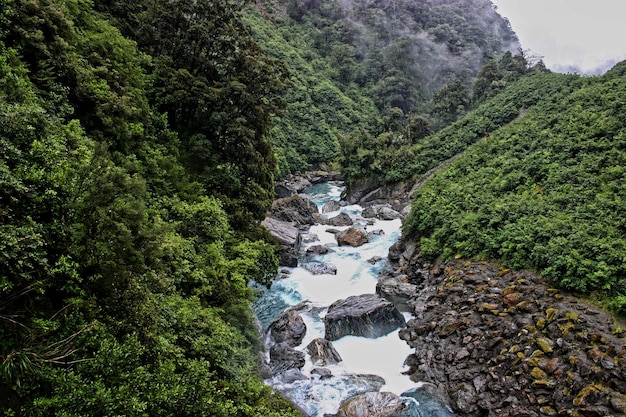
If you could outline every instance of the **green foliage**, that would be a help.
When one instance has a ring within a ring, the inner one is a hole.
[[[578,76],[564,76],[536,71],[532,71],[527,75],[515,82],[510,83],[502,93],[468,113],[465,117],[433,134],[419,139],[413,136],[410,141],[402,139],[409,137],[410,120],[416,116],[406,116],[401,128],[394,130],[394,135],[397,139],[392,142],[394,146],[381,145],[375,141],[362,138],[362,133],[354,133],[358,138],[342,140],[342,162],[347,180],[352,182],[362,178],[370,178],[383,182],[393,182],[417,178],[452,157],[463,151],[469,146],[521,116],[529,108],[539,103],[557,100],[570,92],[578,82]],[[358,156],[367,156],[366,160]],[[355,145],[361,150],[356,150]]]
[[[273,64],[246,36],[231,2],[213,2],[197,24],[178,33],[161,32],[179,42],[196,40],[200,52],[149,49],[142,53],[135,42],[123,36],[85,0],[0,1],[0,393],[1,415],[32,416],[150,415],[289,416],[298,415],[288,403],[264,386],[258,374],[258,338],[252,321],[250,280],[267,284],[278,266],[271,246],[263,240],[242,237],[241,230],[253,230],[272,196],[274,161],[267,139],[271,117],[280,105]],[[227,33],[214,40],[197,32],[228,17]],[[197,102],[184,101],[190,92],[177,84],[165,85],[168,80],[196,85]],[[173,54],[206,72],[168,66]],[[147,10],[147,3],[132,2],[124,10]],[[189,104],[196,113],[174,114]],[[201,56],[220,52],[220,60]],[[140,23],[153,22],[141,16]]]
[[[545,96],[517,120],[494,131],[471,147],[448,168],[437,175],[418,191],[410,217],[405,221],[404,232],[420,242],[422,254],[428,257],[451,257],[457,255],[487,259],[496,258],[512,267],[536,270],[563,288],[587,294],[595,291],[611,295],[608,305],[618,312],[623,312],[623,299],[626,292],[624,261],[626,246],[623,214],[626,135],[624,128],[626,78],[610,73],[605,76],[585,79],[574,76],[538,74],[514,84],[525,89],[526,100],[539,95]],[[511,98],[507,93],[513,86],[485,104],[490,107],[504,97]],[[476,112],[459,123],[474,124],[480,116]]]
[[[278,120],[270,136],[278,161],[278,175],[304,170],[321,163],[342,159],[352,147],[343,150],[339,148],[364,130],[377,137],[387,130],[381,127],[382,118],[393,108],[400,108],[408,119],[418,114],[427,119],[424,126],[439,128],[455,120],[467,109],[467,98],[459,96],[435,100],[442,105],[429,115],[429,103],[436,92],[458,80],[466,90],[482,64],[482,55],[500,56],[516,42],[515,35],[487,0],[478,0],[461,5],[457,0],[426,3],[403,0],[393,2],[393,6],[384,2],[343,2],[335,1],[268,0],[257,2],[243,11],[256,39],[268,52],[285,63],[290,75],[291,87],[283,96],[288,105],[285,115]],[[424,131],[413,136],[404,130],[394,133],[398,137],[424,137]],[[345,170],[362,172],[367,177],[367,169],[345,166]],[[446,99],[454,109],[451,114]],[[401,169],[394,178],[402,177]]]

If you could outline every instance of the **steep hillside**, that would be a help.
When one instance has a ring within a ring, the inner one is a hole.
[[[626,191],[623,186],[626,176],[626,80],[623,63],[602,77],[582,78],[570,75],[540,74],[527,77],[449,129],[459,129],[459,135],[476,142],[461,157],[423,186],[416,195],[411,214],[404,224],[404,233],[419,243],[421,257],[500,259],[506,266],[536,270],[562,288],[577,291],[586,295],[595,294],[608,297],[607,305],[622,314],[626,313],[626,287],[624,257],[626,253],[625,212]],[[509,123],[471,133],[464,126],[482,126],[486,109],[505,99],[506,106],[513,106]],[[517,88],[526,89],[525,100],[538,98],[535,104],[511,100],[509,94]],[[450,153],[462,149],[450,131],[441,145],[450,143]],[[526,108],[516,117],[519,108]]]
[[[262,384],[258,364],[259,343],[249,304],[253,297],[248,281],[268,282],[278,267],[272,246],[265,242],[257,222],[272,201],[274,161],[266,136],[271,117],[280,105],[280,65],[260,51],[242,28],[235,2],[179,2],[180,10],[169,10],[169,2],[149,2],[150,15],[140,14],[145,2],[105,2],[135,19],[132,26],[141,33],[149,28],[149,42],[138,43],[123,36],[88,0],[0,0],[0,416],[298,416],[298,412]],[[206,31],[193,31],[189,26],[213,29],[208,40]]]
[[[361,131],[376,134],[389,128],[386,118],[401,118],[409,121],[419,114],[425,122],[437,129],[455,120],[458,115],[442,112],[432,100],[443,89],[453,86],[463,94],[458,98],[468,106],[471,87],[477,74],[489,57],[499,58],[507,51],[517,52],[519,44],[507,21],[498,15],[489,0],[460,1],[342,1],[260,0],[247,10],[247,19],[257,40],[269,53],[285,62],[291,75],[292,87],[285,97],[289,104],[286,116],[280,119],[270,136],[278,155],[281,173],[302,169],[322,161],[333,161],[338,157],[341,137]]]

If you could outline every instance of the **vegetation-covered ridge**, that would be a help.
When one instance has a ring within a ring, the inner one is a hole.
[[[626,187],[626,88],[625,63],[621,63],[602,77],[583,78],[571,75],[539,74],[520,80],[516,85],[529,87],[523,97],[539,97],[534,106],[523,111],[522,115],[501,128],[474,135],[477,142],[452,164],[429,181],[416,194],[411,213],[404,224],[404,233],[419,243],[420,255],[427,258],[457,256],[499,260],[510,267],[536,270],[562,288],[586,294],[599,294],[612,310],[626,315]],[[485,110],[507,96],[506,106],[517,103],[508,101],[512,87],[449,129],[459,129],[459,136],[466,137],[469,132],[462,127],[480,124]]]
[[[277,154],[280,175],[305,170],[321,162],[336,161],[340,151],[340,141],[354,132],[362,131],[374,136],[395,128],[398,119],[431,126],[436,130],[450,123],[467,110],[470,90],[477,73],[490,57],[499,58],[506,52],[517,52],[519,44],[507,21],[498,15],[490,0],[459,1],[455,0],[422,1],[406,0],[381,1],[258,0],[245,10],[246,19],[251,25],[255,37],[268,53],[284,62],[290,73],[291,87],[283,97],[289,105],[285,117],[279,119],[271,132],[270,138]],[[438,95],[448,96],[444,104],[432,99]],[[449,103],[455,108],[451,113],[446,107]]]
[[[277,268],[276,256],[257,224],[273,199],[273,174],[276,164],[266,137],[272,116],[280,109],[281,67],[257,48],[237,15],[238,5],[230,1],[180,1],[174,11],[166,1],[96,2],[100,10],[112,13],[107,17],[88,0],[0,0],[0,416],[296,416],[294,408],[264,386],[258,374],[258,340],[251,316],[249,280],[268,282]],[[132,21],[115,20],[118,27],[137,30],[132,41],[111,24],[111,16],[121,9]]]

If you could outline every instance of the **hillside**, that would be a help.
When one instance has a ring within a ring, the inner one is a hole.
[[[536,270],[561,288],[601,298],[604,305],[622,314],[626,314],[626,286],[624,264],[626,249],[624,218],[626,149],[625,108],[626,79],[623,62],[604,76],[587,78],[556,74],[536,74],[525,78],[451,127],[449,132],[428,139],[443,144],[452,154],[465,147],[453,138],[457,136],[474,143],[456,161],[425,184],[416,194],[411,214],[404,223],[404,233],[419,243],[421,257],[497,259],[509,267]],[[480,127],[489,108],[503,99],[512,110],[507,122],[492,129]],[[517,88],[525,89],[524,103],[510,99]],[[416,157],[431,154],[427,147],[415,147]],[[479,127],[477,134],[472,132],[471,126]],[[414,172],[422,171],[419,164]]]
[[[167,2],[97,2],[98,6],[124,9],[135,30],[147,37],[136,41],[123,36],[107,14],[97,12],[89,0],[0,0],[0,416],[199,416],[296,416],[293,407],[262,384],[258,361],[259,343],[249,302],[254,298],[247,284],[251,279],[267,284],[278,268],[274,252],[258,222],[272,203],[275,160],[266,137],[272,116],[281,109],[280,64],[262,53],[243,28],[235,2],[203,3],[179,2],[180,9],[172,10]],[[194,11],[193,23],[186,13]]]
[[[499,58],[506,52],[518,53],[519,44],[507,21],[498,15],[489,0],[460,1],[337,1],[259,0],[246,10],[246,19],[259,43],[268,53],[284,62],[290,74],[291,87],[284,96],[288,106],[285,117],[278,119],[269,136],[278,157],[280,174],[306,169],[319,163],[335,161],[339,155],[342,138],[360,131],[376,134],[389,129],[389,119],[404,119],[404,124],[418,116],[436,130],[456,119],[457,115],[442,111],[431,99],[450,86],[460,85],[468,106],[470,89],[478,72],[491,57]]]

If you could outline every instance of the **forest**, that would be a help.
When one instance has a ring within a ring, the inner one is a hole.
[[[200,416],[299,416],[291,405],[264,386],[258,368],[259,340],[249,303],[254,295],[247,282],[269,283],[278,265],[272,244],[258,223],[271,203],[276,162],[266,135],[272,118],[283,110],[281,94],[286,82],[281,64],[262,52],[239,17],[240,4],[229,1],[205,2],[181,1],[175,9],[167,2],[93,2],[86,0],[1,0],[0,11],[0,416]]]
[[[365,179],[383,184],[414,180],[455,155],[463,154],[420,189],[402,232],[418,242],[423,258],[479,258],[539,272],[559,286],[594,299],[618,314],[626,314],[625,242],[626,68],[623,62],[601,77],[549,73],[540,61],[520,50],[514,33],[487,0],[388,1],[240,0],[0,0],[0,416],[299,416],[297,409],[262,383],[259,366],[260,341],[250,304],[255,295],[251,282],[269,286],[277,271],[276,243],[260,224],[274,198],[275,178],[327,164],[341,170],[349,186]]]

